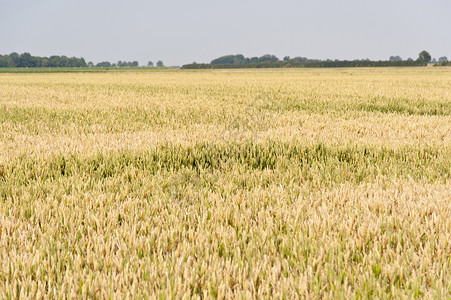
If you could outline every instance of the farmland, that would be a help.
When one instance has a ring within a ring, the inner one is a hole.
[[[0,297],[102,298],[263,297],[291,298],[298,297],[451,297],[451,68],[355,68],[348,69],[228,70],[78,73],[0,74]]]

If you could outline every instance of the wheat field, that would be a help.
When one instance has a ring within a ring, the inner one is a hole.
[[[451,68],[229,70],[32,74],[0,74],[0,298],[163,298],[439,298],[451,297]]]

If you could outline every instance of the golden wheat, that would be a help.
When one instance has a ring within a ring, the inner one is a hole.
[[[324,297],[328,298],[375,297],[451,297],[451,69],[387,68],[383,69],[196,71],[82,74],[0,74],[0,298],[197,298]]]

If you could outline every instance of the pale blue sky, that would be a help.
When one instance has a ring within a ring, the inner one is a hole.
[[[421,50],[428,50],[433,57],[447,56],[451,59],[451,0],[382,0],[378,1],[338,0],[299,1],[289,0],[270,1],[264,0],[237,0],[221,1],[193,0],[189,1],[173,0],[160,1],[128,0],[81,0],[77,1],[59,0],[0,0],[0,54],[29,52],[39,56],[62,55],[82,57],[95,62],[106,60],[113,62],[120,60],[137,60],[142,64],[161,59],[168,65],[180,65],[193,62],[208,62],[217,57],[228,54],[242,54],[246,56],[260,56],[267,53],[277,55],[280,59],[284,56],[303,56],[311,58],[352,59],[358,58],[387,59],[391,55],[416,58]]]

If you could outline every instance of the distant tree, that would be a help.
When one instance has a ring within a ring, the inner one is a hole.
[[[40,67],[48,67],[49,65],[49,59],[46,57],[42,57],[41,60]]]
[[[85,59],[82,57],[80,60],[80,65],[81,63],[80,67],[86,67],[87,64],[86,63]]]
[[[154,65],[155,64],[151,61],[150,60],[147,64],[147,67],[153,67]]]
[[[133,61],[131,64],[132,67],[138,67],[139,66],[139,62],[137,61]]]
[[[422,63],[427,63],[431,62],[432,57],[431,56],[427,51],[424,50],[419,53],[419,56],[417,60],[418,61]]]
[[[293,62],[303,63],[308,61],[309,60],[305,57],[295,57],[291,59]]]
[[[59,67],[60,61],[59,62],[59,57],[57,56],[51,56],[49,57],[49,61],[48,63],[49,67]]]
[[[35,65],[32,56],[28,53],[24,53],[20,55],[19,58],[18,62],[17,67],[35,67]]]
[[[0,56],[0,67],[5,68],[11,67],[15,67],[14,63],[10,56],[6,55],[2,56],[1,54]]]
[[[14,52],[9,55],[9,56],[12,62],[13,67],[18,67],[20,58],[20,55],[18,53]]]
[[[409,58],[406,60],[410,62],[414,60],[413,59],[409,57]]]
[[[285,56],[283,59],[283,61],[289,61],[290,60],[290,56]]]
[[[211,61],[211,64],[241,64],[246,63],[246,59],[245,58],[242,54],[237,54],[239,55],[229,55],[220,57]]]
[[[390,59],[388,60],[393,61],[402,61],[402,58],[399,56],[390,56]]]
[[[276,62],[280,60],[276,57],[276,56],[268,54],[262,56],[258,59],[259,61],[260,62]]]
[[[111,67],[111,63],[107,61],[103,61],[105,62],[101,62],[97,64],[96,63],[96,67]]]
[[[60,56],[59,59],[59,67],[69,67],[69,59],[68,57],[63,55],[64,56]]]
[[[163,67],[164,65],[164,64],[160,59],[157,63],[158,68],[159,67]]]
[[[259,59],[258,57],[251,57],[249,60],[250,63],[258,63]]]
[[[87,67],[94,67],[94,63],[91,61],[90,60],[87,64]]]
[[[448,58],[445,56],[441,57],[438,59],[438,62],[448,62]]]

